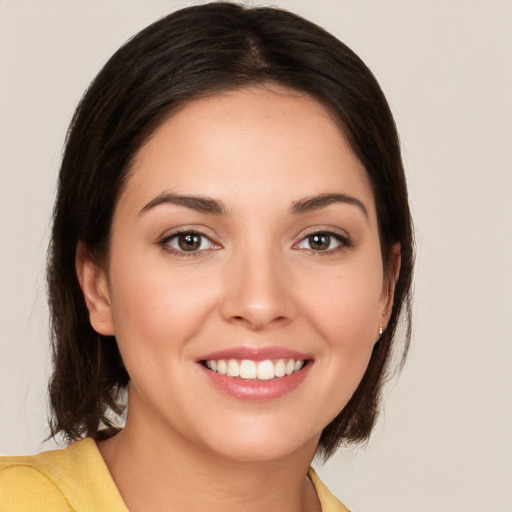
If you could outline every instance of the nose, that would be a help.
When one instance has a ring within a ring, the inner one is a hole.
[[[296,312],[296,306],[291,293],[292,289],[292,281],[286,268],[286,264],[281,257],[274,252],[268,251],[264,254],[260,251],[250,254],[248,250],[243,253],[233,257],[227,266],[225,277],[225,292],[221,307],[222,316],[227,321],[243,325],[252,330],[262,330],[287,323],[293,318]]]

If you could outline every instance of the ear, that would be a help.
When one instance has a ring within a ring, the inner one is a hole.
[[[90,323],[94,330],[100,334],[107,336],[115,334],[112,315],[109,289],[107,276],[105,271],[93,257],[84,243],[79,241],[77,245],[75,263],[78,280],[80,284],[89,313]]]
[[[395,243],[392,248],[389,263],[385,273],[382,294],[382,312],[384,328],[385,329],[391,313],[393,305],[394,293],[395,287],[399,276],[401,264],[401,247],[400,243]]]

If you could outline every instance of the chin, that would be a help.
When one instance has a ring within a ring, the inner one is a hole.
[[[283,424],[262,424],[252,420],[251,425],[231,425],[227,428],[223,426],[218,429],[211,429],[208,433],[208,438],[202,440],[201,444],[212,452],[227,460],[241,462],[270,462],[296,456],[294,455],[309,453],[313,457],[317,447],[321,432],[313,435],[309,432],[298,431],[292,427],[300,426],[296,424],[290,428],[283,428]]]

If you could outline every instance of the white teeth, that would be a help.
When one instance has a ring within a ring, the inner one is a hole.
[[[274,364],[269,360],[264,360],[266,361],[259,362],[257,368],[257,378],[260,380],[269,380],[275,377]]]
[[[255,379],[257,375],[257,369],[256,364],[254,361],[250,360],[242,360],[240,364],[240,370],[239,374],[242,379]]]
[[[232,359],[227,361],[227,375],[231,377],[238,377],[240,374],[240,367],[237,361]]]
[[[274,372],[276,377],[282,377],[286,375],[286,366],[284,361],[285,360],[279,359],[275,365]]]
[[[270,380],[276,377],[280,378],[302,370],[305,361],[289,359],[289,360],[280,359],[276,361],[266,360],[258,362],[246,359],[239,361],[234,359],[224,360],[209,360],[205,361],[205,366],[211,370],[222,375],[227,375],[230,377],[239,377],[244,379]]]
[[[225,375],[227,372],[227,364],[225,360],[221,360],[217,361],[217,372],[222,375]],[[213,365],[211,365],[212,367],[212,371],[213,369]]]

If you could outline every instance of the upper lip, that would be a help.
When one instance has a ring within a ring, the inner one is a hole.
[[[242,360],[246,359],[256,361],[286,359],[290,359],[303,361],[313,359],[311,355],[283,347],[277,346],[258,347],[248,346],[238,346],[208,353],[198,358],[198,361],[217,360],[224,360],[233,359]]]

